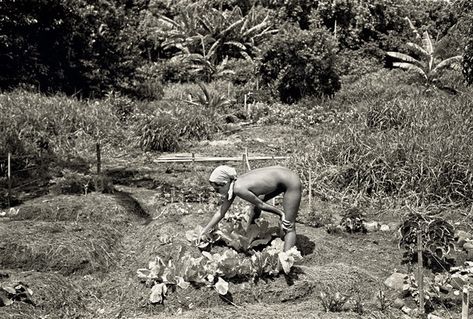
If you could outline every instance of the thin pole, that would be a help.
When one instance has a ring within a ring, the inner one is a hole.
[[[9,151],[8,155],[8,159],[7,163],[8,169],[8,208],[12,207],[11,206],[11,171],[11,154]]]
[[[101,155],[100,144],[98,141],[96,144],[96,148],[97,164],[97,175],[100,175],[101,173]]]
[[[245,94],[244,97],[244,109],[247,119],[249,116],[247,106],[247,94]]]
[[[312,177],[311,170],[309,167],[308,177],[309,177],[308,194],[308,198],[309,204],[308,202],[309,209],[309,213],[313,212],[312,211]]]
[[[468,319],[469,317],[469,291],[468,286],[463,286],[462,297],[462,319]]]
[[[245,147],[245,163],[247,167],[248,172],[250,169],[251,171],[251,167],[249,162],[248,149],[249,148]]]
[[[422,236],[421,231],[419,228],[417,236],[417,240],[418,265],[418,279],[419,303],[419,314],[422,315],[425,313],[424,304],[424,300],[423,279],[423,266],[422,245]]]

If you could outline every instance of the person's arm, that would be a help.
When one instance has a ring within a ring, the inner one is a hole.
[[[219,211],[215,213],[207,225],[202,229],[201,236],[205,234],[216,225],[221,221],[230,207],[234,199],[234,197],[230,199],[229,199],[225,197]]]
[[[246,189],[239,189],[237,195],[241,198],[247,201],[252,204],[257,208],[261,210],[269,212],[277,215],[282,218],[285,216],[284,211],[263,201],[251,191]]]

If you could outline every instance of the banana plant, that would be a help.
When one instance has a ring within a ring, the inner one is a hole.
[[[436,51],[436,46],[441,40],[435,43],[427,31],[420,34],[413,24],[410,19],[406,17],[407,20],[417,39],[421,39],[422,45],[408,41],[407,45],[415,51],[419,58],[416,58],[410,55],[404,53],[388,51],[387,55],[401,61],[392,63],[394,67],[398,67],[402,69],[415,72],[423,78],[427,86],[434,86],[442,89],[444,88],[440,86],[438,81],[445,69],[450,68],[460,70],[460,64],[462,60],[462,56],[458,55],[443,59],[439,58]]]

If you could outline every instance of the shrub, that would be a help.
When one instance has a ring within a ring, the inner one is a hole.
[[[62,176],[54,178],[51,182],[52,184],[50,191],[54,194],[86,194],[95,191],[105,193],[113,193],[113,186],[111,181],[108,177],[91,175],[81,173],[77,172],[67,169],[62,171]]]
[[[287,29],[274,39],[263,54],[259,70],[263,83],[271,86],[282,101],[286,103],[294,103],[306,96],[330,96],[339,90],[341,86],[339,76],[336,70],[335,50],[336,45],[330,34],[326,30],[303,31],[297,28],[292,27]]]
[[[405,250],[403,262],[408,263],[418,262],[417,258],[418,246],[418,237],[420,232],[423,260],[423,266],[438,272],[443,272],[448,270],[453,264],[452,259],[447,257],[450,251],[454,249],[454,227],[447,221],[440,217],[433,217],[419,213],[414,212],[406,214],[404,218],[403,222],[399,230],[400,239],[399,240],[399,246]]]
[[[161,81],[161,77],[159,71],[159,65],[151,63],[152,64],[146,64],[140,67],[136,71],[134,81],[133,80],[132,92],[135,96],[142,99],[151,100],[158,100],[162,98],[164,94],[163,85]]]

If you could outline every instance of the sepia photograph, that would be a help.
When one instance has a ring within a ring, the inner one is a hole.
[[[0,0],[0,319],[473,319],[473,0]]]

